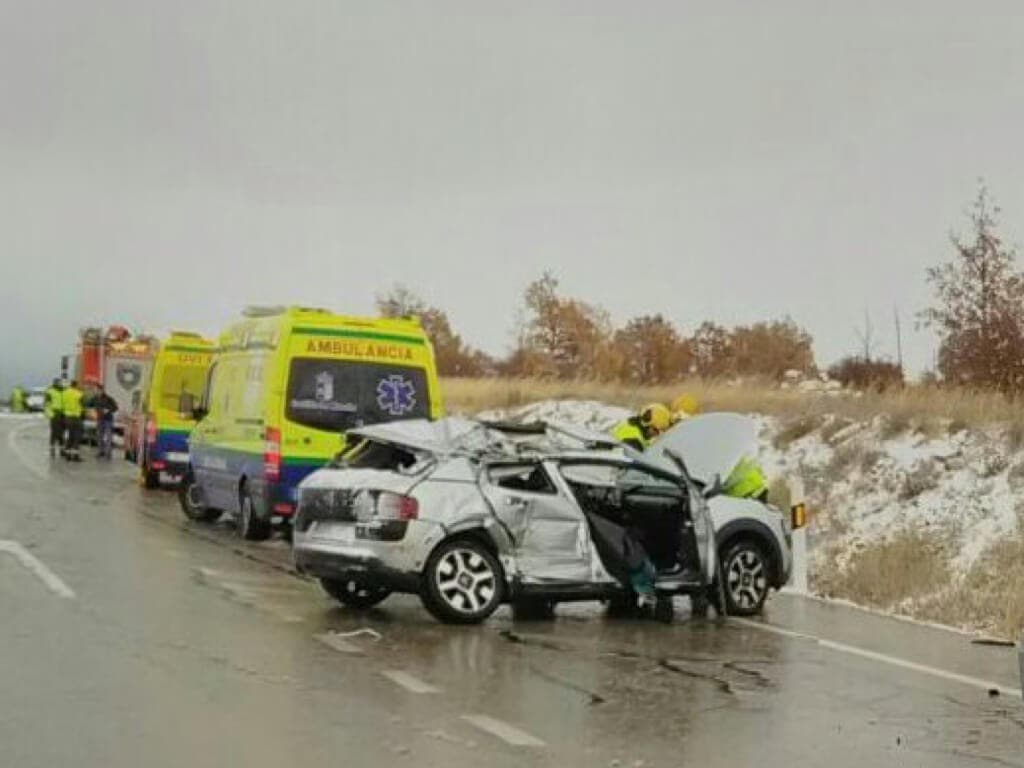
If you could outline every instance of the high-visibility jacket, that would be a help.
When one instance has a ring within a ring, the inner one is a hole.
[[[74,386],[70,386],[63,391],[62,400],[64,416],[68,418],[81,418],[83,414],[83,405],[84,393]]]
[[[10,402],[12,411],[18,413],[26,411],[25,392],[21,387],[15,387],[12,392]]]
[[[650,441],[645,436],[635,416],[621,422],[613,428],[612,435],[615,439],[636,449],[642,451],[647,447]]]
[[[45,394],[44,413],[47,418],[52,418],[56,415],[63,413],[63,390],[52,386],[46,390]]]
[[[758,498],[768,491],[767,480],[761,467],[754,459],[746,458],[738,463],[725,482],[723,489],[726,495],[737,498]]]

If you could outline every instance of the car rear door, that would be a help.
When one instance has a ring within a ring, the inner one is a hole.
[[[508,463],[493,463],[485,466],[481,474],[481,488],[494,510],[513,538],[520,578],[526,583],[578,584],[590,581],[590,553],[583,515],[577,504],[553,480],[548,468],[540,461]]]

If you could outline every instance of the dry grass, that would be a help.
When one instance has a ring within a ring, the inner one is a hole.
[[[860,604],[889,609],[909,599],[923,598],[948,585],[951,577],[948,564],[948,536],[909,528],[898,533],[890,539],[865,547],[852,556],[845,568],[831,570],[816,575],[814,589],[825,596],[847,599]]]
[[[810,434],[819,428],[823,422],[823,417],[819,415],[808,415],[786,420],[773,437],[773,443],[777,449],[785,449],[794,442]]]
[[[997,542],[980,556],[964,578],[948,590],[925,600],[912,611],[917,617],[946,624],[978,627],[1008,639],[1016,639],[1024,629],[1024,537],[1019,533]]]
[[[1001,424],[1015,430],[1015,434],[1024,434],[1024,407],[997,393],[919,386],[877,393],[831,395],[779,388],[772,383],[758,380],[731,381],[692,379],[675,384],[648,387],[605,382],[496,378],[449,378],[442,381],[448,407],[452,412],[473,413],[484,409],[513,407],[548,399],[572,399],[595,400],[627,407],[637,407],[649,402],[669,402],[681,392],[691,393],[699,399],[705,410],[717,410],[760,413],[795,419],[829,414],[856,421],[867,421],[884,414],[894,430],[904,430],[912,424],[924,429],[940,423],[947,430],[951,424],[976,427]]]

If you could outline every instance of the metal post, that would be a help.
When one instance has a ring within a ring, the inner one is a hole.
[[[808,594],[807,534],[807,525],[793,531],[792,553],[793,559],[792,571],[789,588],[794,593],[804,595]],[[806,504],[804,485],[801,477],[795,476],[789,480],[791,506],[801,503]]]

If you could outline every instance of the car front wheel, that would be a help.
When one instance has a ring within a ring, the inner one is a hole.
[[[472,539],[454,539],[437,546],[425,565],[422,599],[425,607],[437,618],[446,623],[469,624],[482,622],[498,608],[502,601],[505,588],[503,570],[499,561],[484,545]]]
[[[746,539],[731,544],[725,551],[721,559],[725,603],[729,615],[744,616],[751,616],[761,613],[770,588],[769,577],[771,564],[761,545],[754,541]]]

